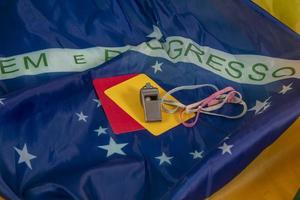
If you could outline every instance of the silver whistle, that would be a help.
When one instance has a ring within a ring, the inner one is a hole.
[[[161,108],[161,101],[159,96],[159,92],[157,88],[153,87],[150,83],[146,83],[146,85],[140,89],[140,96],[142,107],[143,105],[145,121],[148,122],[162,121]]]

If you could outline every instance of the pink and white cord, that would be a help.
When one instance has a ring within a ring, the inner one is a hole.
[[[183,125],[187,127],[193,127],[197,123],[200,113],[205,113],[203,114],[218,116],[231,119],[235,119],[243,117],[247,111],[247,107],[246,103],[242,100],[242,95],[233,88],[231,87],[227,87],[221,90],[218,89],[215,85],[209,84],[204,84],[202,85],[197,85],[183,86],[177,87],[169,91],[162,97],[161,101],[162,105],[162,109],[166,112],[171,114],[176,112],[179,109],[181,109],[180,114],[180,119]],[[194,103],[187,105],[185,105],[175,101],[166,99],[170,95],[181,90],[192,90],[197,89],[207,87],[214,88],[215,92],[206,98]],[[242,106],[243,108],[242,112],[236,115],[227,115],[211,112],[219,109],[227,103],[238,104]],[[188,114],[190,113],[195,113],[196,115],[194,121],[190,122],[184,122],[184,114]],[[168,108],[164,105],[168,105],[174,107],[173,109]]]

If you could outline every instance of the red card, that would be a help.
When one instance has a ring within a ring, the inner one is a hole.
[[[106,78],[98,78],[92,81],[97,94],[101,102],[103,108],[114,133],[119,134],[130,132],[134,131],[143,130],[144,128],[130,116],[124,111],[115,103],[107,96],[105,95],[104,91],[111,87],[112,87],[133,77],[137,75],[138,74],[128,74],[130,75],[125,75]]]

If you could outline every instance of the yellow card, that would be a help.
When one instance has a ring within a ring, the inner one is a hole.
[[[163,111],[162,112],[162,122],[145,122],[144,115],[143,107],[140,101],[140,89],[148,82],[153,86],[158,88],[161,97],[167,92],[164,90],[150,78],[144,74],[140,74],[119,84],[112,87],[106,90],[105,93],[108,97],[112,99],[115,103],[140,124],[151,133],[156,136],[157,136],[180,124],[179,111],[173,114],[169,114]],[[184,121],[192,118],[194,114],[186,115]],[[178,101],[172,96],[167,99]]]

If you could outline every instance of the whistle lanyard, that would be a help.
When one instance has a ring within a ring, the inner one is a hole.
[[[201,84],[203,85],[198,85],[180,86],[173,89],[167,92],[161,99],[162,109],[166,112],[172,114],[181,109],[180,114],[180,119],[182,124],[187,127],[193,127],[197,123],[200,113],[232,119],[240,118],[245,115],[247,111],[247,107],[246,103],[242,100],[242,95],[233,88],[231,87],[227,87],[221,90],[218,89],[215,85],[209,84]],[[168,96],[176,92],[183,90],[192,90],[201,88],[205,87],[211,88],[216,91],[206,98],[194,103],[187,105],[185,105],[176,101],[166,99]],[[228,115],[212,112],[219,109],[223,107],[226,103],[237,104],[241,105],[243,108],[242,112],[236,115]],[[196,115],[195,120],[189,123],[184,121],[184,114],[195,113]],[[172,109],[166,107],[166,105],[173,107]]]

